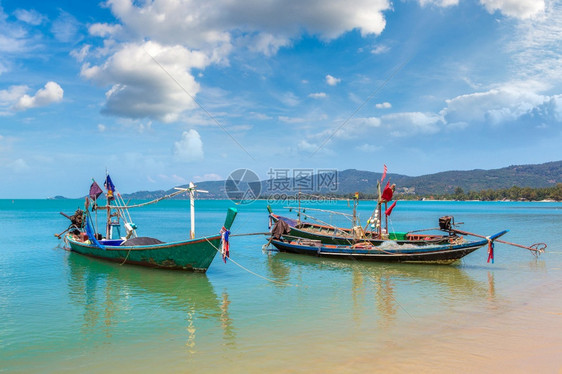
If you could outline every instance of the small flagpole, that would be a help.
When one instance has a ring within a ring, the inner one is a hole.
[[[387,235],[389,231],[388,230],[388,214],[387,216],[386,212],[388,208],[388,202],[385,201],[385,227],[386,233]]]
[[[194,185],[191,181],[189,184],[190,204],[190,216],[191,220],[190,233],[190,238],[193,239],[195,238],[195,214],[194,201],[195,187]]]

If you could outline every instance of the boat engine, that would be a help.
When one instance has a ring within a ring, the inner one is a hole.
[[[439,218],[439,228],[442,230],[447,231],[451,231],[452,229],[452,225],[454,225],[454,217],[450,216],[444,216]]]

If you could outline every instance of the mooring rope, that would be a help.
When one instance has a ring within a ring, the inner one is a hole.
[[[228,257],[229,260],[242,269],[247,272],[260,278],[273,283],[282,285],[286,286],[303,287],[296,284],[294,284],[283,282],[268,278],[250,270],[237,262],[230,257]],[[219,248],[218,248],[206,237],[205,236],[205,240],[210,243],[213,248],[220,254],[222,254],[222,253]]]
[[[165,199],[170,198],[185,192],[184,190],[180,190],[153,200],[143,203],[131,205],[127,206],[127,205],[121,206],[117,205],[115,206],[111,206],[109,207],[115,209],[120,210],[125,210],[131,208],[135,208],[153,204]],[[96,208],[99,209],[107,208],[106,206],[100,206]]]
[[[132,249],[133,248],[130,248],[127,253],[127,256],[126,257],[120,265],[121,265],[121,266],[125,264],[127,260]]]

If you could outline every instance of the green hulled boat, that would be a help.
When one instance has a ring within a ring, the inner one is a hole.
[[[86,199],[85,210],[78,209],[72,216],[64,215],[72,221],[65,238],[67,249],[80,254],[120,263],[132,264],[158,268],[174,269],[205,272],[211,264],[217,253],[221,252],[224,259],[229,256],[229,232],[237,213],[236,208],[229,208],[224,224],[216,235],[195,238],[194,225],[194,192],[207,192],[196,190],[192,182],[188,188],[176,188],[180,190],[163,198],[168,198],[181,193],[189,192],[191,203],[191,238],[186,240],[166,243],[154,238],[137,236],[136,227],[131,221],[128,209],[143,206],[162,200],[162,198],[145,203],[127,206],[115,188],[108,174],[104,185],[107,190],[107,204],[103,206],[97,206],[97,199],[103,192],[94,180],[89,195]],[[106,236],[95,232],[93,228],[91,214],[88,209],[92,202],[93,211],[105,211],[107,215]],[[126,232],[126,236],[120,236],[121,232]]]

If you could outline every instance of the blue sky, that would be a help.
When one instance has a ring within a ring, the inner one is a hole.
[[[120,192],[166,189],[193,181],[226,179],[234,169],[249,168],[266,180],[269,170],[296,169],[355,169],[381,171],[384,163],[390,172],[414,176],[448,170],[492,169],[513,165],[562,160],[562,3],[548,0],[420,0],[398,1],[378,0],[336,1],[332,0],[212,1],[155,0],[151,1],[111,0],[104,2],[2,0],[0,10],[0,198],[42,198],[57,195],[76,197],[85,195],[92,177],[102,182],[107,168]]]

